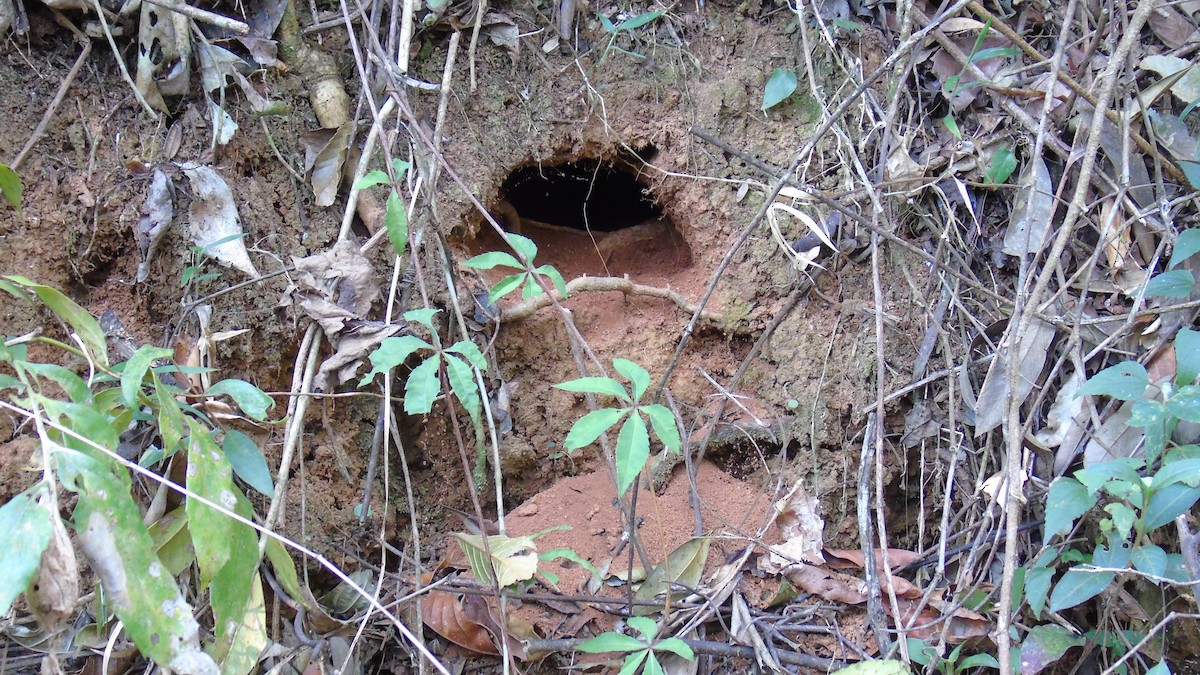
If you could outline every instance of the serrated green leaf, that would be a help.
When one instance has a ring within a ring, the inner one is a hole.
[[[1193,385],[1200,376],[1200,332],[1186,328],[1182,328],[1177,335],[1174,344],[1176,367],[1176,375],[1175,382],[1177,386]]]
[[[433,317],[441,310],[433,308],[423,308],[406,311],[402,316],[406,321],[419,323],[427,328],[432,332],[435,332],[435,328],[432,322]]]
[[[1105,369],[1088,379],[1076,395],[1106,395],[1121,400],[1130,400],[1142,397],[1150,381],[1146,370],[1141,364],[1134,361],[1126,361]]]
[[[1193,487],[1180,483],[1175,483],[1155,492],[1151,496],[1143,515],[1143,525],[1146,530],[1153,530],[1172,522],[1176,517],[1188,511],[1200,497],[1200,487]]]
[[[1167,560],[1167,554],[1162,548],[1152,543],[1143,543],[1134,549],[1131,554],[1131,563],[1139,570],[1147,574],[1163,578],[1166,572]]]
[[[74,514],[78,542],[104,588],[107,605],[122,621],[128,634],[140,650],[161,666],[187,675],[218,675],[216,663],[200,647],[198,626],[191,607],[180,594],[175,580],[155,554],[152,540],[138,508],[131,498],[128,473],[110,463],[96,460],[76,452],[62,451],[56,456],[64,484],[78,490],[79,499]]]
[[[394,189],[389,192],[385,207],[385,224],[390,242],[396,255],[404,255],[407,246],[408,236],[408,219],[406,209],[397,191]]]
[[[666,448],[671,452],[680,453],[682,448],[681,438],[674,414],[667,408],[660,404],[652,404],[638,408],[647,414],[656,435]]]
[[[208,430],[196,421],[188,419],[189,430],[187,464],[187,488],[197,495],[232,511],[237,502],[230,464]],[[206,587],[230,559],[233,519],[196,499],[188,499],[186,503],[188,519],[201,575],[202,585]]]
[[[676,655],[689,661],[695,660],[695,654],[691,647],[678,638],[672,637],[661,641],[655,644],[655,650],[664,651],[668,651]]]
[[[504,278],[493,287],[488,296],[488,305],[494,305],[499,299],[517,289],[527,277],[528,273],[517,273]]]
[[[525,261],[532,265],[536,257],[538,250],[537,244],[530,239],[521,235],[512,233],[507,233],[507,239],[510,245]],[[524,268],[524,264],[518,264],[519,267]]]
[[[248,382],[238,379],[226,379],[212,385],[204,396],[216,396],[229,395],[245,414],[256,421],[264,421],[268,410],[274,405],[274,400],[259,388]]]
[[[1001,184],[1008,180],[1017,167],[1017,158],[1009,147],[1003,146],[994,152],[989,162],[985,172],[985,176],[991,184]]]
[[[389,183],[390,179],[386,172],[379,170],[375,170],[367,173],[354,184],[353,190],[362,190],[379,185]]]
[[[20,276],[7,276],[8,280],[33,291],[43,303],[61,319],[69,324],[78,335],[95,361],[104,366],[109,366],[105,334],[99,324],[93,316],[55,288],[39,284]]]
[[[797,90],[797,77],[794,71],[775,68],[768,79],[764,92],[761,109],[765,111],[781,103],[791,96]]]
[[[146,373],[155,360],[172,356],[172,350],[154,347],[150,345],[141,345],[124,365],[124,369],[121,376],[121,387],[122,397],[125,405],[135,410],[138,406],[137,394],[139,393]]]
[[[618,483],[618,494],[623,495],[636,480],[649,458],[649,439],[646,425],[640,415],[630,415],[619,432],[615,452],[615,459]]]
[[[1077,566],[1067,571],[1054,587],[1050,597],[1049,609],[1054,612],[1059,612],[1078,605],[1094,597],[1103,591],[1111,583],[1115,576],[1114,572],[1098,572],[1088,571]]]
[[[222,444],[224,452],[234,473],[248,485],[269,498],[274,495],[274,485],[264,456],[258,445],[248,436],[238,430],[231,430],[225,433]]]
[[[481,535],[452,533],[466,556],[474,576],[481,584],[490,585],[497,583],[502,588],[521,581],[531,579],[536,572],[537,563],[536,546],[531,536],[513,537],[502,535],[488,535],[486,552]]]
[[[1155,491],[1172,484],[1183,483],[1191,487],[1200,487],[1200,458],[1192,458],[1170,462],[1166,462],[1154,476],[1151,483],[1151,490]]]
[[[646,644],[631,636],[613,632],[606,632],[588,640],[579,645],[574,649],[587,653],[631,652],[648,648]]]
[[[23,191],[21,179],[17,173],[11,169],[8,165],[0,164],[0,192],[10,204],[19,210],[22,208]]]
[[[603,408],[589,413],[576,422],[572,427],[565,440],[565,447],[569,450],[575,450],[591,444],[602,434],[614,425],[627,413],[628,409]]]
[[[4,552],[0,557],[0,615],[6,615],[17,597],[25,591],[40,565],[41,558],[51,539],[53,526],[50,512],[38,502],[38,496],[47,493],[42,483],[14,497],[0,508],[0,551]]]
[[[1085,486],[1075,479],[1060,476],[1051,485],[1046,500],[1044,535],[1044,544],[1048,544],[1053,537],[1070,531],[1076,519],[1092,508],[1096,502],[1096,498]]]
[[[536,268],[535,272],[549,277],[557,290],[564,300],[568,297],[567,287],[564,279],[557,269],[547,263]]]
[[[1156,297],[1177,298],[1184,298],[1190,295],[1194,287],[1194,279],[1190,270],[1184,269],[1174,269],[1159,274],[1150,279],[1146,286],[1145,297],[1150,298]]]
[[[482,371],[486,371],[488,367],[487,361],[480,349],[475,343],[469,340],[462,340],[445,349],[445,351],[457,353],[463,356],[474,366]]]
[[[376,374],[389,372],[393,368],[403,363],[415,352],[421,349],[433,350],[432,345],[413,335],[386,337],[375,350],[371,353],[369,358],[373,366],[372,370],[363,377],[358,386],[363,387],[371,381]]]
[[[606,377],[584,377],[554,385],[555,388],[578,393],[594,393],[612,396],[626,402],[632,402],[624,387],[614,380]]]
[[[632,383],[632,394],[635,401],[640,399],[650,384],[650,377],[647,371],[639,365],[632,361],[622,358],[615,358],[613,362],[614,369]]]
[[[1193,228],[1182,231],[1175,241],[1168,268],[1174,268],[1200,251],[1200,228]]]
[[[456,356],[446,353],[445,359],[448,381],[455,396],[474,422],[479,422],[482,417],[482,405],[475,377],[470,366]]]
[[[440,391],[439,365],[441,357],[435,354],[426,359],[411,372],[405,386],[405,392],[404,409],[407,414],[430,414],[433,403]]]
[[[493,251],[478,255],[464,262],[463,265],[471,268],[488,270],[498,266],[503,266],[518,269],[524,269],[524,266],[517,259],[507,252],[497,251]]]

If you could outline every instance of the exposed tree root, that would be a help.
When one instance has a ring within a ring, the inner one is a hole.
[[[669,300],[686,312],[693,313],[697,310],[696,305],[689,303],[683,296],[668,288],[662,288],[637,284],[627,278],[607,277],[581,277],[572,280],[567,285],[568,296],[573,296],[577,293],[587,291],[603,292],[618,291],[630,295],[637,295],[653,297]],[[522,320],[531,316],[538,310],[551,304],[550,296],[543,294],[525,300],[509,308],[503,309],[500,316],[501,322],[510,322]],[[706,310],[701,315],[700,319],[722,325],[726,319],[723,314]]]

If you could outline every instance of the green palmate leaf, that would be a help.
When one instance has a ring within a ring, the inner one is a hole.
[[[639,672],[639,667],[642,675],[664,675],[661,665],[653,653],[649,651],[644,651],[640,653],[631,654],[627,656],[621,670],[617,675],[634,675]]]
[[[487,550],[485,551],[482,536],[459,533],[453,533],[468,560],[473,574],[478,581],[486,585],[497,583],[502,588],[521,581],[531,579],[536,572],[537,564],[536,545],[531,537],[511,537],[503,535],[491,535],[487,537]]]
[[[481,254],[470,259],[464,262],[464,266],[477,269],[492,269],[497,266],[502,266],[520,269],[524,267],[517,259],[507,252],[495,251]]]
[[[623,495],[636,480],[649,457],[649,439],[646,425],[640,415],[630,415],[623,425],[618,435],[615,457],[618,483],[618,494]]]
[[[769,77],[765,89],[761,109],[765,111],[781,103],[791,96],[797,90],[797,77],[794,71],[776,68]]]
[[[408,237],[408,221],[406,209],[397,191],[393,188],[388,196],[385,207],[385,224],[390,242],[396,255],[403,255],[406,249]]]
[[[379,170],[375,170],[367,173],[354,184],[353,190],[362,190],[379,185],[389,183],[390,179],[386,172]]]
[[[198,626],[191,607],[180,594],[175,580],[155,554],[152,538],[142,520],[142,515],[130,495],[130,481],[127,473],[108,462],[99,461],[69,450],[57,453],[58,468],[65,485],[78,492],[79,498],[73,515],[79,545],[104,588],[107,606],[113,609],[137,647],[162,667],[187,675],[218,675],[215,661],[200,648]]]
[[[673,413],[667,408],[660,404],[652,404],[638,408],[647,414],[656,435],[666,448],[673,452],[678,453],[682,450],[682,445],[679,430]]]
[[[588,653],[629,652],[647,649],[647,645],[634,637],[614,632],[607,632],[588,640],[577,646],[576,650]]]
[[[1171,414],[1179,419],[1200,424],[1200,387],[1189,385],[1183,387],[1171,396],[1166,405]]]
[[[554,385],[555,388],[580,393],[592,393],[609,395],[626,402],[632,402],[624,387],[611,378],[601,377],[584,377]]]
[[[1193,385],[1200,376],[1200,332],[1186,328],[1182,328],[1177,335],[1174,344],[1176,367],[1176,386]],[[1200,228],[1194,231],[1200,232]]]
[[[222,444],[225,455],[229,462],[234,473],[248,485],[267,497],[274,496],[274,485],[264,456],[258,445],[248,436],[238,430],[231,430],[225,433]]]
[[[1146,530],[1153,530],[1168,524],[1178,516],[1188,511],[1200,497],[1200,487],[1193,487],[1180,483],[1175,483],[1155,492],[1151,496],[1143,515],[1143,524]]]
[[[437,332],[432,322],[433,317],[441,310],[433,308],[423,308],[408,311],[403,314],[403,318],[407,321],[420,323],[432,332]]]
[[[226,395],[230,396],[246,415],[257,421],[265,421],[267,412],[274,404],[273,399],[257,387],[243,380],[237,379],[227,379],[216,383],[204,394],[208,396],[215,396]]]
[[[1146,286],[1145,297],[1185,298],[1191,293],[1194,286],[1194,279],[1190,270],[1183,269],[1174,269],[1159,274],[1150,279]]]
[[[1151,543],[1144,543],[1133,550],[1131,554],[1131,561],[1136,568],[1144,573],[1160,577],[1165,576],[1167,564],[1167,553],[1160,547]]]
[[[1096,497],[1082,484],[1073,478],[1059,477],[1051,484],[1046,501],[1046,507],[1044,533],[1044,543],[1048,544],[1054,536],[1069,532],[1076,519],[1085,513],[1095,505]]]
[[[589,413],[574,424],[566,437],[565,446],[568,450],[575,450],[591,444],[603,433],[614,425],[627,413],[628,409],[603,408]]]
[[[183,416],[178,404],[167,387],[161,385],[156,374],[154,376],[155,394],[158,401],[158,416],[159,434],[162,440],[164,454],[170,455],[178,448],[183,435]]]
[[[109,365],[105,334],[97,321],[92,315],[56,289],[36,283],[20,276],[4,277],[14,283],[33,291],[43,303],[61,319],[70,325],[78,335],[93,359],[103,366]]]
[[[130,358],[124,365],[124,369],[121,376],[121,385],[122,397],[126,405],[132,409],[138,407],[137,397],[147,371],[156,359],[169,357],[173,355],[172,350],[157,348],[150,345],[142,345]]]
[[[488,300],[488,305],[494,305],[499,299],[517,289],[527,277],[527,273],[517,273],[504,278],[495,285],[489,293]]]
[[[648,643],[654,638],[658,631],[658,626],[654,620],[643,616],[636,616],[627,618],[627,624],[638,632],[642,637],[643,641]]]
[[[616,358],[613,362],[614,367],[618,372],[632,383],[632,394],[635,401],[640,399],[650,384],[650,377],[647,371],[639,365],[629,360],[621,358]]]
[[[8,166],[4,164],[0,164],[0,192],[8,202],[19,210],[22,206],[22,184],[19,175]]]
[[[655,644],[655,650],[668,651],[691,662],[695,659],[695,654],[691,647],[678,638],[673,637],[661,641]]]
[[[1150,381],[1146,370],[1141,364],[1134,361],[1126,361],[1105,369],[1090,378],[1079,391],[1077,396],[1088,395],[1106,395],[1121,400],[1130,400],[1142,397]]]
[[[1115,576],[1114,572],[1093,572],[1076,566],[1066,572],[1054,587],[1050,597],[1049,606],[1051,611],[1058,612],[1080,604],[1094,597],[1103,591],[1111,583]]]
[[[507,232],[506,237],[509,244],[527,262],[532,265],[538,251],[537,245],[530,239],[521,235]],[[525,264],[519,264],[518,267],[524,268]]]
[[[0,615],[6,615],[15,599],[25,590],[39,567],[42,554],[50,542],[53,527],[49,510],[38,503],[39,496],[47,493],[44,484],[39,485],[16,496],[0,508],[0,551],[4,552],[0,557]]]
[[[1005,146],[996,150],[993,154],[988,164],[985,175],[989,182],[995,184],[1000,184],[1005,182],[1010,177],[1017,167],[1017,160],[1011,149]]]
[[[440,383],[438,369],[442,358],[435,354],[426,359],[411,372],[405,386],[405,392],[404,409],[407,414],[427,414],[431,411],[433,403],[440,391]]]
[[[189,433],[187,463],[187,487],[198,496],[231,510],[236,506],[236,488],[233,483],[230,464],[208,430],[197,421],[188,419]],[[207,586],[230,558],[234,522],[230,517],[197,499],[189,498],[186,503],[188,519],[201,575],[202,585]]]
[[[563,299],[568,298],[568,293],[565,281],[561,274],[557,269],[547,264],[537,267],[534,271],[542,275],[548,276]]]
[[[470,366],[456,356],[447,354],[445,358],[447,377],[453,393],[460,403],[467,411],[473,422],[480,422],[482,415],[482,406],[476,380]]]
[[[27,362],[19,366],[26,371],[57,383],[74,403],[85,404],[91,402],[92,394],[86,382],[74,372],[62,366],[56,364]]]
[[[1191,257],[1200,251],[1200,228],[1191,228],[1180,233],[1175,242],[1168,268],[1173,268]]]
[[[445,351],[457,353],[463,356],[474,366],[482,371],[488,369],[488,364],[486,359],[476,344],[468,340],[462,340],[447,348]]]
[[[421,349],[433,350],[432,345],[412,335],[385,338],[369,357],[374,368],[359,382],[359,387],[363,387],[373,379],[376,374],[385,373],[406,361],[412,354]]]
[[[544,291],[532,275],[527,274],[523,276],[525,282],[522,291],[522,298],[525,299],[542,295]]]

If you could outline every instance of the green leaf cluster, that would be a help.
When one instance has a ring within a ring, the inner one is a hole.
[[[679,638],[673,637],[662,640],[655,640],[659,627],[655,621],[647,617],[634,616],[627,620],[628,625],[640,634],[640,638],[616,632],[607,632],[590,639],[576,648],[587,653],[603,653],[614,652],[627,654],[619,673],[623,675],[632,675],[640,671],[648,675],[662,675],[664,671],[655,652],[670,652],[689,661],[695,660],[695,654],[689,645]]]
[[[509,253],[498,251],[488,252],[474,257],[462,263],[468,267],[485,270],[502,267],[518,270],[516,273],[504,278],[493,287],[488,296],[489,305],[520,287],[522,288],[522,299],[542,295],[543,291],[534,275],[543,275],[549,277],[561,296],[567,298],[567,288],[562,275],[552,266],[547,264],[533,267],[538,248],[532,240],[521,235],[507,232],[507,239],[521,258],[532,268],[532,273],[527,270],[525,264]]]
[[[660,404],[639,404],[650,383],[650,376],[644,368],[626,359],[618,358],[613,361],[614,369],[632,384],[631,391],[614,379],[606,377],[584,377],[555,385],[556,388],[579,393],[590,393],[610,396],[628,405],[614,408],[602,408],[589,413],[577,421],[568,433],[565,444],[569,452],[591,444],[612,427],[625,420],[619,431],[615,455],[619,493],[623,494],[636,479],[649,457],[649,437],[647,419],[661,443],[671,452],[680,452],[682,445],[678,426],[671,410]]]
[[[403,198],[398,190],[407,172],[411,167],[411,163],[395,158],[392,162],[392,176],[381,170],[370,171],[354,183],[353,190],[361,190],[384,184],[392,184],[385,203],[385,226],[394,251],[398,255],[403,255],[406,249],[408,236],[408,217]]]

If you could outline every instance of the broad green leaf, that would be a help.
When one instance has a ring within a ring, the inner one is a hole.
[[[531,579],[536,572],[537,564],[536,545],[531,537],[511,537],[503,535],[488,535],[487,540],[488,556],[481,536],[455,532],[451,534],[456,538],[470,565],[473,574],[480,583],[491,586],[495,582],[502,588],[521,581]]]
[[[222,442],[224,452],[235,474],[248,485],[269,498],[274,495],[274,487],[270,472],[263,454],[258,445],[248,436],[238,430],[231,430],[226,432]]]
[[[1075,472],[1075,477],[1088,488],[1090,494],[1094,495],[1110,481],[1119,480],[1128,483],[1139,483],[1142,479],[1137,472],[1143,465],[1142,460],[1135,458],[1116,458]]]
[[[222,675],[246,675],[253,671],[259,660],[259,656],[270,643],[267,632],[265,604],[260,575],[255,571],[248,587],[248,596],[243,599],[243,611],[240,618],[231,616],[223,633],[218,633],[219,642],[214,646],[214,652],[221,657]],[[214,580],[214,595],[219,581]],[[252,543],[250,551],[256,550]]]
[[[266,643],[265,609],[263,605],[261,585],[257,574],[258,556],[256,532],[246,525],[223,516],[228,523],[229,558],[211,581],[209,597],[215,620],[214,625],[217,640],[213,651],[223,666],[223,675],[246,675],[255,664],[259,653]],[[230,510],[247,519],[253,519],[253,510],[247,498],[230,482],[235,502]]]
[[[446,354],[445,359],[448,380],[452,391],[461,404],[475,422],[480,421],[482,416],[482,405],[475,377],[471,368],[457,356]]]
[[[137,396],[140,391],[146,372],[156,359],[169,357],[173,355],[172,350],[154,347],[150,345],[141,345],[124,365],[124,369],[121,376],[121,385],[122,397],[125,403],[130,408],[135,410],[138,406]]]
[[[647,645],[631,636],[613,632],[607,632],[588,640],[577,646],[576,650],[589,653],[628,652],[647,649]]]
[[[1047,598],[1054,573],[1053,569],[1046,567],[1036,567],[1026,572],[1025,587],[1025,595],[1034,617],[1040,618],[1043,609]]]
[[[214,661],[199,646],[199,628],[191,607],[180,594],[176,581],[157,557],[140,511],[130,496],[130,480],[124,469],[71,451],[62,451],[57,455],[59,472],[64,475],[64,484],[74,486],[80,497],[73,515],[80,547],[103,586],[107,604],[124,623],[125,629],[138,648],[162,667],[187,675],[217,675],[218,669]]]
[[[565,281],[563,277],[556,268],[548,264],[537,267],[534,271],[538,273],[549,277],[563,299],[568,298],[568,293]]]
[[[696,657],[691,647],[684,642],[680,638],[672,637],[661,641],[655,644],[655,650],[671,652],[689,661],[693,661]]]
[[[1098,567],[1124,569],[1128,567],[1132,553],[1128,542],[1112,533],[1108,533],[1109,546],[1097,546],[1092,557],[1092,564]]]
[[[18,174],[5,164],[0,164],[0,192],[10,204],[19,210],[22,208],[22,202],[23,192],[21,180]]]
[[[1156,297],[1177,298],[1185,298],[1191,293],[1195,283],[1191,271],[1184,269],[1174,269],[1159,274],[1150,279],[1146,286],[1145,297],[1150,298]]]
[[[1067,477],[1058,477],[1051,485],[1046,499],[1044,537],[1044,544],[1048,544],[1054,536],[1069,532],[1075,521],[1095,505],[1097,497],[1078,481]]]
[[[196,421],[188,419],[189,430],[187,464],[187,487],[195,494],[232,511],[237,503],[237,490],[233,483],[230,464],[208,430]],[[188,519],[203,586],[207,586],[230,559],[234,521],[227,515],[195,499],[189,498],[186,503]]]
[[[7,276],[8,280],[33,291],[43,303],[61,319],[70,325],[78,335],[93,359],[103,366],[109,366],[105,333],[93,316],[69,298],[56,289],[39,284],[20,276]]]
[[[1180,233],[1175,242],[1173,250],[1168,267],[1173,268],[1185,261],[1200,251],[1200,228],[1191,228]]]
[[[1126,361],[1105,369],[1090,378],[1079,391],[1077,396],[1088,395],[1106,395],[1121,400],[1130,400],[1142,397],[1146,387],[1149,383],[1149,378],[1145,369],[1141,364],[1134,361]]]
[[[521,295],[522,299],[526,299],[542,295],[544,291],[534,277],[528,274],[523,275],[524,283]]]
[[[1175,382],[1177,386],[1193,385],[1200,376],[1200,332],[1183,327],[1177,335],[1174,344],[1176,367],[1176,375]],[[1196,232],[1200,233],[1198,228]]]
[[[20,394],[23,394],[25,389],[24,385],[16,378],[0,372],[0,391],[8,389],[13,389]]]
[[[1039,625],[1032,628],[1021,644],[1020,668],[1018,672],[1035,674],[1057,661],[1071,648],[1084,644],[1083,638],[1075,635],[1060,626],[1054,625]]]
[[[37,501],[39,496],[47,493],[44,484],[40,483],[33,488],[14,497],[0,508],[0,551],[4,552],[0,557],[0,615],[6,615],[15,599],[25,591],[40,565],[42,554],[49,544],[52,534],[51,513]]]
[[[463,265],[471,268],[488,270],[498,266],[504,266],[519,269],[525,268],[517,259],[507,252],[493,251],[478,255],[464,262]]]
[[[654,620],[648,618],[643,616],[636,616],[627,618],[626,622],[630,627],[635,629],[641,636],[644,642],[649,642],[658,634],[658,627]]]
[[[1193,385],[1188,385],[1171,395],[1166,404],[1167,409],[1178,419],[1200,424],[1200,387]]]
[[[194,549],[187,526],[186,506],[182,505],[163,516],[157,521],[148,527],[157,556],[166,568],[171,576],[176,577],[195,561]]]
[[[615,459],[618,483],[618,494],[624,495],[627,490],[636,480],[649,458],[649,441],[647,427],[640,415],[633,414],[629,416],[619,432],[615,452]]]
[[[1167,423],[1171,415],[1166,404],[1156,400],[1142,399],[1134,401],[1130,411],[1128,425],[1132,427],[1141,427],[1145,429],[1145,440],[1144,447],[1146,458],[1152,461],[1160,455],[1165,445],[1167,433]]]
[[[1003,146],[994,152],[986,168],[985,175],[989,182],[995,184],[1001,184],[1008,180],[1017,167],[1017,160],[1011,149],[1007,146]]]
[[[628,409],[604,408],[589,413],[576,422],[572,427],[565,440],[565,447],[569,450],[575,450],[591,444],[603,433],[618,422],[628,411]]]
[[[158,376],[154,375],[155,394],[158,401],[158,416],[159,434],[162,440],[162,452],[168,456],[178,449],[183,435],[184,425],[182,413],[177,402],[168,389],[159,382]]]
[[[406,380],[405,391],[404,409],[407,414],[426,414],[430,413],[433,403],[440,391],[440,381],[438,369],[440,362],[440,356],[433,354],[414,369]]]
[[[646,12],[630,18],[617,25],[615,31],[618,32],[633,30],[648,24],[664,15],[663,10],[653,10],[655,11]]]
[[[919,665],[929,666],[938,661],[940,658],[935,647],[924,640],[908,637],[906,640],[911,661]]]
[[[962,139],[963,135],[956,121],[952,115],[947,115],[942,120],[944,125],[956,139]]]
[[[386,172],[379,170],[375,170],[367,173],[354,184],[353,190],[362,190],[379,185],[389,183],[390,179]]]
[[[862,24],[846,19],[835,18],[830,22],[835,26],[843,30],[850,32],[857,32],[861,31],[863,27]]]
[[[1093,598],[1107,588],[1116,575],[1111,572],[1097,572],[1087,571],[1077,566],[1067,571],[1054,587],[1050,598],[1049,605],[1050,611],[1057,612],[1073,607]]]
[[[306,592],[308,588],[301,584],[294,562],[281,542],[273,537],[267,537],[265,553],[275,572],[275,578],[286,593],[297,602],[311,610],[313,604],[309,600],[310,595]]]
[[[618,675],[635,675],[640,672],[643,675],[651,675],[649,662],[653,657],[648,648],[644,646],[643,651],[631,653],[626,658],[623,663]],[[645,668],[641,667],[644,661],[646,664]]]
[[[1128,537],[1137,518],[1137,514],[1131,507],[1124,503],[1116,502],[1105,505],[1104,511],[1108,513],[1117,532],[1123,537]]]
[[[423,308],[406,311],[402,317],[407,321],[420,323],[432,332],[435,332],[435,328],[432,322],[433,317],[441,310],[433,308]]]
[[[795,71],[776,68],[768,79],[764,92],[761,109],[765,111],[781,103],[791,96],[797,90],[797,77]]]
[[[554,385],[555,388],[578,393],[590,393],[603,394],[615,397],[628,403],[631,399],[623,386],[613,379],[604,377],[584,377]]]
[[[532,264],[538,252],[538,248],[535,242],[528,238],[518,234],[507,233],[507,239],[510,245],[527,263]],[[525,264],[519,264],[518,267],[524,268]]]
[[[1167,554],[1162,548],[1152,543],[1143,543],[1134,549],[1131,555],[1131,561],[1135,568],[1145,573],[1159,577],[1163,577],[1166,573],[1167,559]]]
[[[69,397],[73,403],[84,404],[91,402],[92,394],[86,382],[71,370],[57,364],[47,363],[26,362],[20,366],[25,371],[50,380],[58,384]]]
[[[47,399],[39,396],[38,399],[46,410],[53,415],[64,417],[63,423],[74,432],[91,442],[82,441],[68,435],[63,439],[64,445],[74,449],[79,449],[91,456],[96,454],[93,444],[98,445],[110,451],[115,451],[119,443],[118,431],[114,426],[114,420],[98,411],[96,407]]]
[[[709,537],[697,537],[688,540],[667,555],[667,559],[653,569],[639,588],[635,597],[639,600],[646,601],[654,600],[669,595],[674,599],[681,599],[688,595],[688,591],[679,589],[684,588],[696,589],[703,574],[711,541]],[[634,613],[640,615],[648,614],[659,611],[651,606],[640,605],[634,607]]]
[[[517,289],[520,285],[527,277],[528,273],[518,273],[506,277],[499,281],[491,290],[488,296],[488,305],[494,305],[499,299]]]
[[[1178,164],[1194,190],[1200,190],[1200,161],[1179,160]]]
[[[482,371],[486,371],[488,367],[488,362],[477,345],[469,340],[462,340],[445,349],[445,351],[457,353],[463,356],[474,366]]]
[[[421,349],[433,350],[432,345],[413,335],[405,335],[403,336],[385,338],[369,357],[374,368],[360,381],[358,386],[363,387],[371,381],[377,373],[386,373],[395,367],[403,363],[415,352]]]
[[[266,419],[266,413],[274,404],[274,400],[259,388],[248,382],[238,379],[226,379],[213,384],[205,394],[207,396],[215,396],[226,395],[230,396],[244,413],[256,421],[262,421]]]
[[[1184,483],[1191,487],[1200,487],[1200,458],[1193,458],[1165,463],[1154,476],[1151,483],[1151,490],[1156,491],[1174,483]]]
[[[613,359],[613,366],[618,372],[632,383],[632,394],[635,401],[640,399],[650,384],[650,377],[647,371],[639,365],[629,360],[621,358]]]
[[[1151,496],[1143,515],[1143,525],[1146,530],[1153,530],[1172,522],[1176,517],[1188,511],[1200,497],[1200,487],[1191,487],[1181,483],[1175,483],[1155,492]]]
[[[638,408],[647,414],[656,435],[666,448],[672,452],[678,453],[682,450],[682,445],[679,430],[673,413],[667,408],[660,404],[652,404]]]
[[[961,672],[968,672],[973,669],[983,667],[999,670],[999,664],[996,658],[990,654],[986,653],[977,653],[962,659],[957,665]]]
[[[385,207],[385,224],[390,242],[396,255],[404,255],[408,239],[408,223],[406,209],[397,191],[394,189],[389,192]]]

